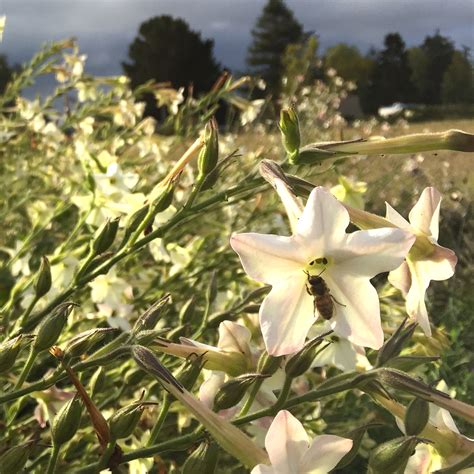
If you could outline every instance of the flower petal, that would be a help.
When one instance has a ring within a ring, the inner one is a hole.
[[[273,468],[277,473],[298,474],[300,472],[298,468],[302,457],[310,445],[308,437],[301,423],[288,411],[283,410],[278,412],[271,425],[267,433],[265,440],[265,446]]]
[[[254,280],[272,285],[285,278],[292,272],[300,271],[307,263],[300,246],[292,237],[288,237],[273,235],[266,235],[255,233],[233,234],[230,241],[232,247],[240,257],[245,272]]]
[[[411,224],[425,234],[431,236],[436,240],[438,239],[439,227],[439,218],[441,198],[441,194],[433,187],[425,188],[416,204],[409,213],[409,220]]]
[[[357,231],[348,235],[345,246],[333,253],[339,271],[371,278],[380,273],[397,268],[403,261],[409,250],[415,241],[416,237],[411,233],[395,228],[379,228],[375,229]]]
[[[225,382],[225,373],[218,371],[212,371],[210,374],[199,387],[199,394],[198,396],[199,400],[209,408],[213,409],[214,400],[215,396],[219,389]]]
[[[385,202],[386,206],[386,219],[388,220],[398,227],[404,230],[413,232],[413,229],[409,222],[394,209],[389,203]]]
[[[219,338],[217,347],[222,350],[232,352],[238,352],[250,357],[250,345],[251,333],[246,327],[231,321],[225,320],[219,326]]]
[[[344,207],[329,191],[322,187],[315,187],[311,193],[307,201],[305,208],[297,226],[297,236],[301,238],[308,250],[308,255],[313,258],[323,256],[330,249],[339,247],[346,237],[345,231],[349,224],[349,215],[347,211]]]
[[[408,265],[405,260],[397,269],[391,271],[388,276],[388,281],[396,288],[400,290],[405,297],[409,290],[411,285],[411,274]]]
[[[294,353],[303,347],[308,331],[315,320],[313,304],[313,298],[306,292],[306,275],[301,271],[301,275],[295,274],[291,277],[281,281],[273,287],[271,291],[264,300],[260,308],[260,324],[263,337],[268,353],[274,356],[279,356]]]
[[[384,337],[380,317],[380,309],[378,295],[376,290],[367,278],[351,275],[336,268],[331,268],[325,280],[333,297],[338,301],[334,303],[334,316],[332,322],[332,326],[337,335],[344,337],[356,345],[378,349],[383,345]]]
[[[275,179],[274,184],[276,190],[285,208],[288,218],[290,222],[290,227],[293,233],[296,232],[298,221],[301,216],[303,212],[303,206],[299,198],[295,196],[284,181],[280,179]]]
[[[426,306],[425,299],[425,294],[430,282],[430,278],[428,276],[423,270],[420,261],[414,261],[408,260],[408,264],[410,271],[412,284],[406,296],[406,308],[408,315],[415,319],[427,336],[431,336],[431,330]]]
[[[301,462],[299,474],[326,474],[333,469],[338,463],[350,450],[353,444],[352,440],[333,435],[321,435],[314,438],[308,451],[305,453]]]
[[[259,464],[252,469],[251,474],[275,474],[275,473],[274,469],[270,466],[269,466],[263,464]]]

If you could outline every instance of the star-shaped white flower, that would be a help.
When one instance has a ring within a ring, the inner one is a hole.
[[[309,438],[302,425],[290,412],[283,410],[276,415],[267,433],[265,440],[265,447],[272,465],[259,464],[252,469],[251,474],[326,474],[334,468],[342,458],[352,447],[352,440],[332,435],[323,435],[317,436],[310,442]]]
[[[425,300],[425,294],[431,280],[444,280],[453,276],[457,258],[453,251],[437,244],[439,229],[439,217],[441,197],[440,193],[433,187],[427,187],[422,193],[418,201],[409,213],[409,222],[386,202],[387,209],[386,218],[400,228],[425,238],[428,243],[427,251],[420,251],[414,247],[409,253],[406,260],[395,270],[390,273],[389,281],[405,295],[407,313],[417,321],[425,333],[430,337],[431,331]]]
[[[300,217],[293,227],[293,235],[289,237],[254,233],[234,234],[231,239],[231,245],[239,255],[244,269],[249,276],[257,281],[272,285],[272,289],[265,299],[260,309],[260,324],[268,354],[278,356],[293,353],[302,348],[308,332],[318,315],[314,308],[314,297],[307,293],[308,272],[312,275],[320,275],[327,285],[334,308],[331,326],[335,333],[360,346],[378,349],[383,345],[383,332],[381,327],[379,302],[377,292],[370,282],[371,278],[382,272],[393,270],[400,265],[415,240],[415,236],[408,232],[395,228],[386,228],[357,231],[347,235],[345,231],[349,224],[349,213],[325,188],[317,187],[311,193]]]

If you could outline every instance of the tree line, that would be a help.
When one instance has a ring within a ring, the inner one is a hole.
[[[277,98],[283,92],[290,92],[295,78],[302,69],[309,79],[323,78],[323,69],[334,68],[340,77],[355,82],[363,110],[367,113],[375,113],[378,107],[396,102],[431,104],[449,104],[472,103],[474,99],[473,70],[469,49],[465,47],[461,50],[455,48],[453,41],[437,32],[427,36],[420,45],[408,49],[399,32],[386,34],[382,49],[371,48],[365,55],[355,46],[343,43],[332,46],[322,56],[318,57],[318,36],[313,32],[307,32],[283,0],[268,0],[252,31],[252,38],[247,57],[248,72],[258,75],[264,79],[267,85],[266,92]],[[122,64],[124,71],[130,78],[134,87],[151,80],[170,83],[175,87],[187,87],[189,93],[197,94],[209,90],[225,68],[214,57],[214,40],[202,38],[200,33],[192,30],[184,20],[164,15],[146,20],[140,25],[138,35],[129,46],[128,61]],[[13,72],[5,56],[0,56],[0,92]]]

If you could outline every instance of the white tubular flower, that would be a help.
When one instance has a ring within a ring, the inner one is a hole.
[[[451,250],[437,244],[439,229],[439,217],[441,197],[440,193],[432,186],[424,189],[418,201],[409,213],[409,222],[387,203],[386,218],[398,227],[413,233],[418,237],[424,237],[427,243],[426,250],[412,248],[405,261],[395,270],[390,273],[389,280],[393,286],[401,290],[406,299],[406,308],[408,315],[416,320],[427,336],[431,336],[431,330],[425,302],[425,294],[431,280],[444,280],[453,276],[457,260],[455,253]]]
[[[250,347],[251,334],[247,328],[231,321],[223,321],[218,328],[219,336],[217,347],[205,344],[186,338],[180,338],[180,344],[169,342],[165,340],[159,340],[156,350],[183,358],[187,358],[191,355],[202,355],[205,362],[205,367],[210,370],[222,371],[233,376],[240,375],[249,370],[252,364],[252,357]]]
[[[314,298],[308,292],[308,276],[322,275],[330,295],[327,299],[333,306],[331,326],[335,333],[360,346],[378,349],[383,345],[383,337],[378,296],[370,281],[377,274],[398,268],[415,240],[415,236],[408,232],[394,228],[363,230],[348,234],[344,231],[349,226],[349,213],[325,188],[317,187],[312,192],[291,237],[250,233],[232,235],[231,246],[238,253],[245,271],[252,278],[260,282],[272,285],[272,290],[265,299],[260,309],[260,324],[267,351],[270,355],[279,356],[294,353],[303,347],[307,334],[317,317]]]
[[[272,422],[265,439],[265,446],[272,466],[260,464],[252,469],[251,474],[326,474],[331,471],[352,447],[352,440],[332,435],[323,435],[317,436],[310,442],[309,438],[302,425],[290,412],[284,410],[279,412]]]

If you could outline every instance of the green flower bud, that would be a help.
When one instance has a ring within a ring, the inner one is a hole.
[[[412,400],[407,408],[404,419],[405,431],[407,435],[411,436],[415,436],[420,434],[423,430],[428,422],[429,418],[429,403],[425,400],[418,398]]]
[[[51,432],[53,443],[58,446],[66,443],[71,440],[79,428],[82,412],[82,405],[79,397],[74,397],[63,406],[55,417],[52,425]]]
[[[38,299],[42,297],[48,293],[51,288],[52,284],[52,280],[49,260],[48,260],[46,256],[43,256],[37,275],[36,280],[34,285],[35,289],[35,297]]]
[[[174,195],[174,184],[171,182],[164,187],[158,195],[153,201],[153,208],[155,213],[159,213],[165,211],[172,203]]]
[[[33,444],[32,442],[29,442],[9,449],[3,453],[0,457],[0,474],[9,474],[18,473],[22,471],[25,465],[32,450]]]
[[[384,344],[378,353],[376,363],[376,367],[380,367],[384,365],[391,359],[399,355],[402,349],[405,344],[411,337],[416,328],[416,323],[409,324],[406,328],[405,325],[407,318],[402,323],[388,340]]]
[[[185,302],[181,308],[179,315],[179,322],[183,325],[188,323],[192,321],[194,316],[196,307],[195,300],[195,296],[193,296]]]
[[[93,346],[97,343],[101,341],[106,335],[112,332],[117,331],[113,328],[96,328],[84,332],[76,336],[68,342],[65,352],[65,356],[68,358],[79,357],[84,354]]]
[[[109,421],[110,432],[112,439],[121,439],[129,437],[135,429],[139,421],[145,406],[142,402],[136,402],[119,410],[113,414]]]
[[[217,123],[213,117],[208,123],[205,128],[203,139],[204,140],[204,144],[200,151],[198,158],[198,167],[199,173],[198,180],[202,179],[214,169],[218,161],[219,149]]]
[[[392,473],[403,472],[411,455],[413,454],[416,447],[423,440],[414,436],[407,437],[400,437],[381,444],[372,450],[369,459],[369,468],[373,474],[383,473],[385,474]]]
[[[13,366],[20,351],[21,347],[22,340],[24,336],[20,334],[20,335],[15,337],[0,344],[0,373],[6,372]]]
[[[91,378],[89,382],[90,390],[90,394],[91,398],[95,398],[94,397],[97,393],[101,392],[105,384],[105,371],[103,367],[99,367],[94,373]]]
[[[299,376],[303,374],[310,368],[312,363],[318,352],[318,346],[322,343],[323,339],[328,333],[317,337],[316,337],[311,340],[298,352],[289,359],[286,364],[285,369],[287,376],[294,378]]]
[[[139,331],[146,330],[150,330],[154,329],[158,321],[165,313],[168,307],[168,303],[170,303],[171,299],[170,295],[168,294],[161,298],[156,302],[149,308],[139,317],[134,325],[133,332],[135,333]]]
[[[193,451],[184,464],[181,470],[182,474],[194,474],[198,473],[207,474],[213,474],[216,470],[218,458],[218,452],[219,452],[217,444],[204,441]]]
[[[150,208],[150,204],[146,204],[135,212],[128,218],[126,223],[125,228],[124,236],[122,242],[122,247],[127,242],[133,232],[135,232],[148,214]]]
[[[99,231],[97,236],[93,242],[92,247],[94,254],[98,255],[103,253],[110,248],[114,241],[118,230],[120,218],[116,218],[112,220],[107,220]]]
[[[180,368],[176,374],[176,378],[182,385],[182,386],[188,390],[192,390],[193,386],[194,386],[205,363],[203,356],[190,356],[184,364]]]
[[[135,337],[136,343],[147,346],[157,339],[158,337],[163,336],[163,330],[144,330],[139,332],[135,335]]]
[[[59,305],[54,311],[54,312],[44,319],[39,326],[38,331],[33,346],[34,351],[39,352],[47,349],[54,345],[58,339],[75,304],[68,302]]]
[[[283,357],[278,357],[270,356],[265,350],[261,355],[257,364],[257,373],[264,375],[271,376],[277,371],[280,366]]]
[[[281,133],[283,145],[288,155],[291,162],[298,158],[300,143],[300,133],[298,116],[294,107],[289,107],[281,110],[280,117],[279,126]]]
[[[260,374],[246,374],[237,377],[223,384],[215,395],[213,411],[217,411],[230,408],[238,404],[245,395],[249,387],[258,379],[267,376],[263,376]]]

